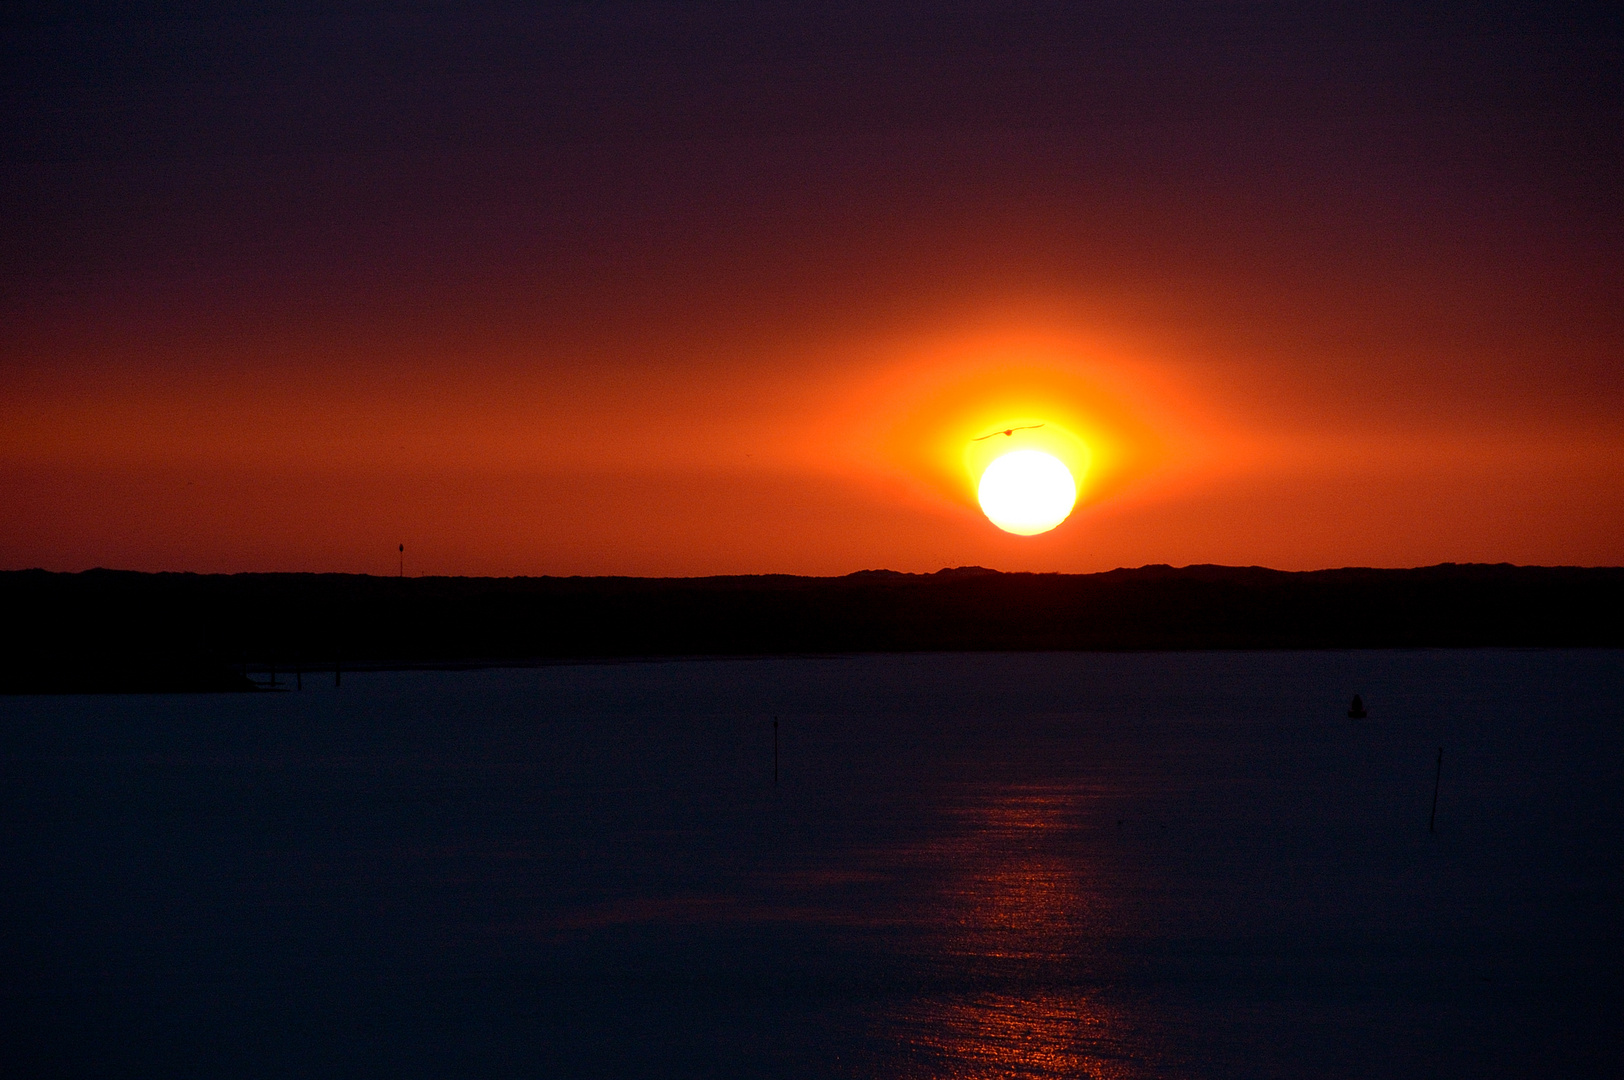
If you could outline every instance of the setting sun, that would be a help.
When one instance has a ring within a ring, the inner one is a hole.
[[[1052,530],[1070,514],[1076,499],[1076,486],[1070,470],[1057,457],[1038,450],[1025,449],[1008,452],[995,460],[983,472],[978,489],[979,502],[989,520],[1004,531],[1020,535],[1034,535]]]

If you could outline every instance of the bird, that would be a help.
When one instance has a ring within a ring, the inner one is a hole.
[[[1011,436],[1014,431],[1034,429],[1043,427],[1045,425],[1041,424],[1017,426],[993,432],[983,436],[972,439],[972,441],[983,441],[991,438],[997,435]]]

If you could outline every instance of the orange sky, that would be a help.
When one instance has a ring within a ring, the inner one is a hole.
[[[131,150],[116,176],[79,151],[7,148],[17,172],[5,208],[33,216],[9,236],[0,350],[0,568],[392,571],[402,541],[409,572],[480,574],[836,573],[978,564],[1010,570],[1090,571],[1152,563],[1409,566],[1444,561],[1624,563],[1624,313],[1612,172],[1557,140],[1548,115],[1526,122],[1547,141],[1506,142],[1512,119],[1479,131],[1457,115],[1335,114],[1325,126],[1275,112],[1264,96],[1224,107],[1217,138],[1161,98],[1098,129],[1000,127],[981,117],[920,127],[909,112],[883,130],[772,130],[626,134],[542,150],[499,132],[464,152],[373,147],[348,156],[292,142],[283,152]],[[1079,436],[1092,456],[1075,513],[1052,534],[1003,535],[981,516],[962,452],[969,439],[1012,421],[1039,418]]]
[[[147,363],[111,371],[93,362],[11,376],[0,475],[11,514],[1,555],[10,567],[386,571],[401,540],[413,569],[430,573],[571,574],[843,573],[869,566],[928,571],[949,564],[1079,572],[1155,562],[1261,564],[1284,568],[1470,561],[1612,564],[1624,557],[1624,429],[1592,400],[1559,400],[1541,385],[1458,385],[1460,358],[1440,348],[1430,385],[1403,371],[1388,378],[1361,347],[1342,345],[1309,371],[1264,331],[1124,319],[1051,297],[1038,304],[954,305],[886,327],[785,329],[780,340],[639,342],[589,368],[524,340],[449,363],[439,348],[347,342],[322,364],[257,356],[261,342],[213,364]],[[1032,417],[1078,432],[1093,454],[1074,516],[1052,534],[1021,539],[998,532],[981,517],[961,452],[973,435]],[[1383,337],[1364,348],[1378,355],[1438,347]]]

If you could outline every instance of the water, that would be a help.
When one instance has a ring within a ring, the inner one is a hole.
[[[306,678],[306,691],[281,695],[0,699],[0,1072],[25,1076],[1000,1077],[1602,1076],[1619,1074],[1624,993],[1624,654],[1604,650],[1352,653],[933,655],[360,674]],[[1444,754],[1435,836],[1427,831],[1438,747]],[[1371,720],[1344,717],[1352,693],[1364,694]],[[774,788],[772,717],[780,719],[780,780]]]

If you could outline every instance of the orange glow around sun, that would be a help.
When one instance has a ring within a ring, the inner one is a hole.
[[[1107,348],[1066,334],[1015,328],[994,328],[948,338],[926,339],[876,358],[876,371],[840,399],[841,427],[870,434],[855,444],[861,459],[849,465],[900,476],[920,493],[978,516],[978,486],[990,463],[1014,450],[1033,449],[1057,458],[1075,479],[1078,508],[1099,504],[1144,484],[1181,454],[1180,447],[1200,425],[1181,414],[1178,390],[1161,386],[1153,373],[1110,355]]]

